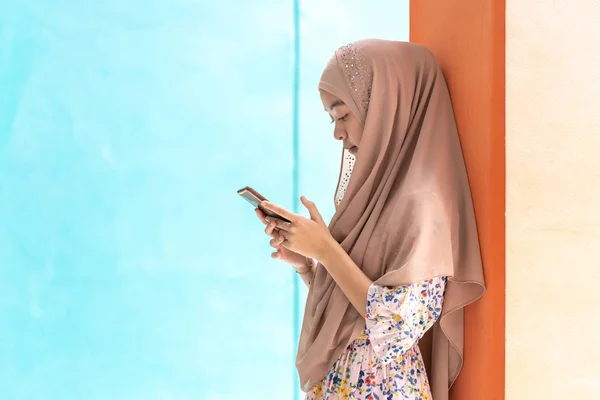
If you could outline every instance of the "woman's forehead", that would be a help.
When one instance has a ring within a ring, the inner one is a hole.
[[[335,108],[339,106],[345,105],[345,104],[341,99],[334,95],[326,91],[321,89],[320,92],[322,102],[326,110],[326,111],[330,111]]]

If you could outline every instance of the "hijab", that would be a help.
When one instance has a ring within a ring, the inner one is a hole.
[[[485,290],[477,230],[469,184],[448,89],[439,66],[431,52],[418,44],[378,40],[363,40],[339,48],[324,69],[319,87],[342,100],[365,127],[356,157],[344,150],[336,197],[336,211],[329,225],[330,233],[374,284],[387,287],[397,287],[440,276],[448,277],[441,316],[432,328],[431,353],[430,383],[434,400],[445,400],[462,367],[463,351],[463,308],[482,296]],[[365,321],[322,265],[318,263],[308,294],[296,362],[302,389],[308,391],[324,377],[348,345],[365,330]]]

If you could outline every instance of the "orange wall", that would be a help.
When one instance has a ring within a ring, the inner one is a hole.
[[[465,318],[465,366],[451,393],[452,400],[504,400],[505,378],[505,0],[410,0],[410,37],[413,42],[424,44],[435,53],[447,79],[452,98],[472,189],[484,262],[485,277],[488,291],[480,301],[467,308]]]

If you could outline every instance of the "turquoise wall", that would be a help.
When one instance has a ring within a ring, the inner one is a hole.
[[[294,321],[294,298],[301,306],[305,293],[288,267],[270,259],[268,243],[251,208],[234,193],[240,186],[251,185],[279,204],[293,209],[293,190],[314,200],[327,218],[333,214],[332,196],[338,173],[340,145],[332,140],[332,131],[315,89],[322,68],[336,47],[364,36],[407,40],[408,2],[383,0],[374,8],[361,1],[286,1],[102,0],[2,0],[0,7],[0,398],[4,400],[188,400],[288,399],[298,395],[294,388],[294,338],[299,320]],[[294,34],[294,6],[300,11],[300,42]],[[299,85],[294,85],[294,60],[299,60]],[[293,142],[293,115],[298,120],[297,141]]]

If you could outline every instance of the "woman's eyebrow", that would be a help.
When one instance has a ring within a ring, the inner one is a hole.
[[[325,111],[329,111],[334,109],[336,107],[341,106],[346,104],[341,100],[336,100],[329,106],[329,110],[327,109],[325,109]]]

